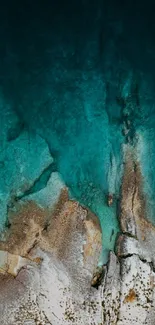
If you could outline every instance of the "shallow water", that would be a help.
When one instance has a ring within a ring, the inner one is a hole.
[[[155,68],[153,35],[154,21],[151,15],[149,19],[145,16],[146,8],[140,4],[136,12],[135,4],[129,3],[127,8],[111,0],[111,4],[97,0],[89,4],[85,1],[78,1],[73,5],[67,1],[64,6],[59,0],[57,4],[50,1],[45,1],[43,6],[40,1],[34,6],[30,1],[14,4],[10,1],[1,9],[0,79],[1,103],[1,143],[0,164],[1,186],[1,224],[4,224],[7,207],[3,198],[15,191],[20,193],[21,189],[15,190],[16,161],[19,159],[18,150],[22,136],[27,131],[29,135],[29,145],[25,150],[25,155],[31,155],[31,163],[27,163],[25,158],[25,167],[20,167],[30,171],[25,182],[30,181],[31,177],[38,180],[31,188],[31,192],[39,190],[46,185],[52,171],[59,171],[65,183],[70,188],[70,195],[92,209],[100,218],[103,232],[104,260],[106,260],[109,249],[113,249],[119,227],[116,207],[118,203],[123,166],[122,159],[122,145],[128,141],[127,137],[123,136],[123,126],[130,121],[130,129],[129,134],[132,145],[136,143],[135,136],[137,132],[140,136],[139,149],[139,158],[141,162],[144,176],[145,191],[150,197],[151,208],[149,214],[153,221],[154,205],[155,175],[154,142],[155,137],[154,74]],[[40,146],[40,139],[37,135],[44,139],[54,160],[43,176],[38,179],[39,166],[44,155],[44,145]],[[107,207],[107,197],[108,193],[114,194],[114,202],[111,207]],[[139,27],[145,18],[145,29]],[[151,2],[148,11],[152,12]]]

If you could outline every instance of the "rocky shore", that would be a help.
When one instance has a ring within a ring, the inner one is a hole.
[[[124,157],[124,175],[122,181],[120,209],[118,213],[121,229],[115,247],[115,252],[110,253],[108,266],[97,267],[102,248],[102,235],[99,220],[92,212],[81,206],[75,201],[69,199],[67,189],[63,184],[50,208],[44,208],[33,200],[16,202],[16,207],[9,214],[9,228],[3,235],[3,239],[0,243],[0,282],[1,286],[0,301],[1,325],[66,325],[73,324],[82,325],[118,325],[143,324],[154,325],[155,313],[155,262],[154,258],[155,236],[155,228],[147,219],[145,204],[145,198],[143,194],[143,182],[139,163],[133,151],[127,146]],[[58,181],[58,173],[54,179]]]

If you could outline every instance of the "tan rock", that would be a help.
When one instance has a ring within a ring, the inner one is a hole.
[[[22,205],[20,203],[17,207],[17,212],[10,216],[11,227],[10,228],[5,236],[6,240],[0,243],[0,249],[8,252],[13,255],[25,257],[39,264],[42,262],[42,257],[34,253],[37,247],[45,251],[53,254],[66,265],[71,275],[78,278],[77,262],[76,259],[79,259],[79,270],[81,267],[81,273],[83,266],[86,271],[88,276],[87,283],[91,284],[91,279],[97,266],[102,247],[102,239],[100,223],[97,217],[88,210],[80,206],[78,202],[68,199],[68,191],[64,188],[62,191],[58,201],[51,211],[42,208],[32,201],[27,202]]]
[[[102,309],[100,297],[100,288],[97,290],[91,287],[91,282],[96,269],[102,245],[101,234],[101,230],[98,218],[88,210],[79,205],[79,203],[68,199],[68,194],[66,189],[61,194],[59,200],[52,211],[45,210],[31,201],[19,206],[17,215],[12,216],[11,222],[12,224],[6,237],[6,242],[0,242],[0,247],[6,250],[2,252],[2,269],[4,274],[0,274],[0,283],[2,283],[2,290],[0,296],[0,312],[4,325],[22,325],[31,320],[36,322],[37,319],[38,324],[69,325],[73,320],[77,325],[89,325],[89,321],[96,325],[102,322]],[[24,258],[18,255],[20,253],[27,258]],[[6,309],[4,311],[4,296]]]
[[[50,210],[44,209],[32,201],[28,201],[22,204],[18,204],[16,207],[16,212],[10,213],[9,217],[9,221],[11,225],[10,229],[6,232],[5,237],[5,241],[0,241],[0,250],[6,250],[11,253],[26,257],[27,257],[32,249],[37,246],[40,241],[41,236],[44,229],[46,229],[49,221],[52,217],[52,215],[54,219],[54,213]],[[54,211],[58,211],[66,200],[68,196],[66,188],[61,193],[58,204],[54,208],[53,206]]]
[[[139,249],[137,252],[141,257],[147,260],[151,261],[155,264],[155,258],[154,254],[155,246],[155,227],[148,221],[146,208],[145,197],[143,191],[143,180],[140,168],[140,164],[137,160],[135,152],[128,148],[125,158],[125,163],[124,174],[122,182],[122,194],[120,220],[121,228],[122,232],[126,234],[135,238],[138,242]],[[120,239],[117,244],[122,246],[118,247],[118,251],[125,253],[125,249],[122,249],[123,245]],[[125,236],[124,238],[126,243]],[[127,240],[131,242],[131,240]]]
[[[94,269],[95,272],[95,270],[101,253],[102,247],[102,236],[101,229],[100,225],[99,220],[93,213],[89,212],[88,212],[86,220],[84,220],[84,224],[86,231],[86,242],[84,246],[84,262],[87,269]]]
[[[11,274],[13,276],[17,276],[18,273],[22,267],[27,265],[30,264],[30,261],[27,259],[20,256],[11,254],[6,251],[0,251],[0,273],[5,274]]]

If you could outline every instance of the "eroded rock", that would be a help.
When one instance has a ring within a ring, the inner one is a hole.
[[[21,260],[25,262],[24,267],[20,268],[16,262],[16,269],[15,278],[9,279],[14,293],[18,284],[26,289],[21,298],[21,303],[18,299],[12,309],[11,323],[9,324],[9,318],[10,313],[3,314],[4,324],[11,325],[17,324],[22,325],[26,322],[35,322],[35,324],[50,324],[54,325],[71,324],[73,323],[78,324],[89,325],[90,321],[96,325],[102,321],[101,288],[97,290],[91,287],[91,280],[96,269],[102,246],[101,230],[98,218],[88,210],[82,207],[75,201],[69,200],[67,189],[63,189],[59,198],[52,210],[44,209],[32,201],[21,203],[16,207],[16,212],[10,218],[11,226],[5,237],[5,241],[0,242],[0,248],[3,249],[5,256],[16,256],[16,260]],[[9,291],[7,291],[6,301],[8,302],[8,308],[10,308],[11,301]],[[11,268],[11,262],[8,267]],[[7,273],[5,276],[7,281]]]
[[[131,325],[138,325],[143,324],[154,325],[155,309],[154,236],[155,227],[146,219],[145,202],[142,190],[142,179],[140,171],[140,166],[135,159],[134,153],[130,149],[127,153],[122,186],[122,194],[120,220],[122,232],[119,236],[116,245],[116,254],[110,253],[108,267],[97,267],[98,260],[101,252],[102,244],[100,223],[96,216],[77,202],[69,199],[67,189],[63,188],[59,197],[52,208],[43,207],[32,201],[28,201],[17,204],[15,213],[10,216],[11,227],[5,237],[5,241],[0,242],[5,267],[2,268],[5,274],[0,274],[0,280],[2,284],[2,292],[0,296],[0,306],[2,306],[4,297],[7,302],[4,313],[3,306],[0,311],[4,320],[4,325],[22,325],[27,323],[49,325],[67,325],[71,324],[82,325]],[[16,291],[18,295],[12,305],[13,293],[16,297]],[[11,284],[11,292],[8,291]],[[13,273],[14,277],[8,275]]]

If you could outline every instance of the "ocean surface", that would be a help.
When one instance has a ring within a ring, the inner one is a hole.
[[[1,229],[5,226],[11,197],[18,196],[24,197],[45,187],[50,176],[53,171],[58,171],[69,189],[71,198],[74,198],[97,214],[101,221],[103,236],[103,260],[106,261],[108,252],[114,248],[115,240],[119,230],[118,213],[121,179],[123,171],[123,145],[129,141],[133,147],[138,144],[138,158],[140,162],[144,179],[144,190],[147,196],[148,212],[148,218],[155,223],[154,211],[155,171],[155,18],[155,3],[151,1],[103,1],[99,0],[57,1],[15,1],[8,0],[0,6],[0,187],[0,215]],[[37,179],[31,189],[25,192],[20,186],[19,175],[22,182],[28,183]],[[39,176],[41,166],[44,159],[49,167]],[[113,204],[109,207],[106,202],[109,194],[113,194]]]

